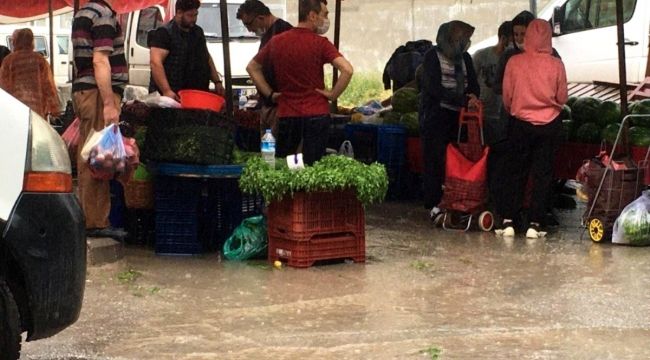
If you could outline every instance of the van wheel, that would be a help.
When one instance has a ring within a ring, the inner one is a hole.
[[[19,313],[17,305],[8,287],[4,281],[0,279],[0,360],[15,360],[20,357],[21,327]]]

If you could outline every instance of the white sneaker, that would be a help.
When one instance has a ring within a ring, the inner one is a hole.
[[[436,227],[443,223],[442,222],[444,214],[441,209],[437,207],[433,207],[430,212],[430,218],[433,223]]]
[[[546,232],[540,231],[539,226],[540,225],[531,224],[526,233],[526,238],[531,239],[538,239],[546,236]]]
[[[503,230],[503,236],[506,237],[514,237],[515,235],[515,231],[513,226],[512,225],[505,227]]]
[[[495,234],[498,236],[509,237],[513,237],[515,236],[515,232],[512,221],[510,220],[505,220],[502,225],[500,229],[495,229]]]

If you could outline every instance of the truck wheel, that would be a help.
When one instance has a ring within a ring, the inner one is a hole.
[[[4,281],[0,279],[0,360],[15,360],[20,357],[21,327],[18,308],[13,296]]]

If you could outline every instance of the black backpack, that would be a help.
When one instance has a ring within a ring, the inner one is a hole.
[[[392,79],[392,88],[394,92],[415,79],[415,73],[418,66],[422,64],[426,52],[433,48],[432,42],[428,40],[418,40],[416,41],[410,41],[405,44],[400,46],[395,50],[386,64],[383,75],[383,81],[385,89],[390,89]]]

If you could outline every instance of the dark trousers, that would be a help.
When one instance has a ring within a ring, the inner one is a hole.
[[[329,128],[331,120],[329,115],[322,116],[308,117],[284,117],[279,119],[278,126],[278,134],[276,142],[276,156],[282,158],[289,155],[302,152],[304,164],[311,165],[316,161],[322,158],[325,154],[328,140]]]
[[[503,196],[497,197],[497,209],[504,219],[515,219],[521,209],[527,182],[530,174],[533,184],[529,218],[530,222],[543,223],[545,216],[552,185],[553,167],[555,155],[562,132],[562,124],[559,117],[546,125],[534,125],[528,122],[516,119],[512,119],[509,132],[510,150],[509,161],[501,168],[502,173],[497,175],[503,184]]]
[[[442,198],[445,173],[445,161],[447,145],[452,141],[456,141],[458,133],[458,124],[459,112],[442,108],[435,116],[431,117],[429,121],[425,120],[420,124],[421,128],[421,135],[423,158],[423,184],[424,204],[425,208],[430,209],[439,204]]]
[[[488,185],[489,201],[492,206],[496,206],[500,198],[503,199],[505,186],[504,178],[509,176],[509,157],[511,152],[509,140],[502,140],[491,145],[488,157],[487,171],[488,173]]]

